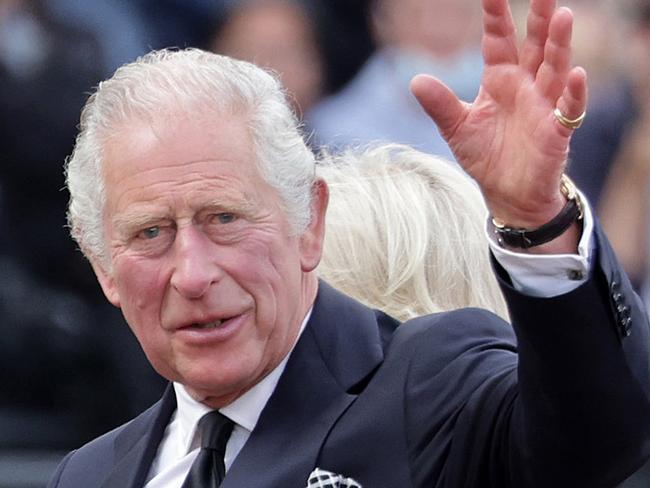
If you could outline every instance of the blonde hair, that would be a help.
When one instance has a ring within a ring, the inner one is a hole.
[[[338,156],[324,155],[317,166],[317,174],[328,183],[331,193],[323,257],[317,272],[325,281],[369,306],[381,309],[401,320],[425,314],[471,306],[486,308],[508,320],[507,306],[491,269],[488,246],[484,228],[487,212],[481,194],[473,182],[449,162],[404,146],[392,144],[367,149],[363,152],[351,150]]]

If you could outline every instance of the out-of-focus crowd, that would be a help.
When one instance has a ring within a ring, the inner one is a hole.
[[[0,385],[0,449],[32,448],[69,449],[128,419],[157,399],[165,383],[152,371],[120,315],[105,302],[89,266],[66,233],[63,161],[71,150],[82,105],[90,89],[120,65],[154,48],[195,46],[255,62],[276,71],[282,79],[316,151],[322,144],[334,149],[379,140],[409,144],[421,150],[451,158],[451,153],[407,89],[410,77],[424,71],[439,77],[468,102],[477,94],[481,73],[479,0],[129,0],[0,0],[0,279]],[[575,61],[588,69],[590,93],[586,123],[573,135],[569,171],[600,217],[628,272],[642,293],[650,289],[649,189],[650,177],[650,0],[563,0],[575,12]],[[527,0],[510,0],[516,18],[523,23]]]

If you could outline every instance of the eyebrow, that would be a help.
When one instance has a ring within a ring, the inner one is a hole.
[[[133,213],[128,213],[114,218],[113,225],[117,232],[121,234],[128,234],[136,230],[153,226],[158,222],[165,220],[173,220],[161,213],[157,214],[153,213]]]
[[[132,212],[127,212],[114,218],[113,225],[117,232],[121,234],[129,234],[136,230],[153,226],[162,221],[172,221],[176,220],[169,214],[168,208],[162,211],[158,210],[148,211],[144,208],[142,211]],[[217,210],[225,212],[233,213],[248,217],[252,216],[255,206],[247,193],[243,198],[235,201],[217,197],[206,201],[202,202],[199,208],[193,209],[196,214],[212,210]]]
[[[244,197],[240,199],[227,201],[221,198],[215,198],[202,203],[201,208],[196,210],[197,212],[202,212],[207,209],[216,209],[228,212],[243,214],[245,215],[250,214],[254,207],[254,205],[248,195],[244,195]]]

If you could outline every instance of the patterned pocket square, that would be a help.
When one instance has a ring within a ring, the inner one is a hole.
[[[306,488],[363,488],[360,484],[353,479],[318,468],[316,468],[309,476]]]

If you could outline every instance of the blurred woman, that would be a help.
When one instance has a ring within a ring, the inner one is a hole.
[[[402,321],[420,315],[469,306],[485,308],[508,320],[507,308],[491,269],[485,226],[487,212],[480,191],[467,176],[446,160],[395,144],[378,146],[364,151],[351,150],[336,156],[326,155],[317,171],[327,181],[331,192],[323,257],[319,269],[320,276],[330,284],[372,307],[381,309]]]

